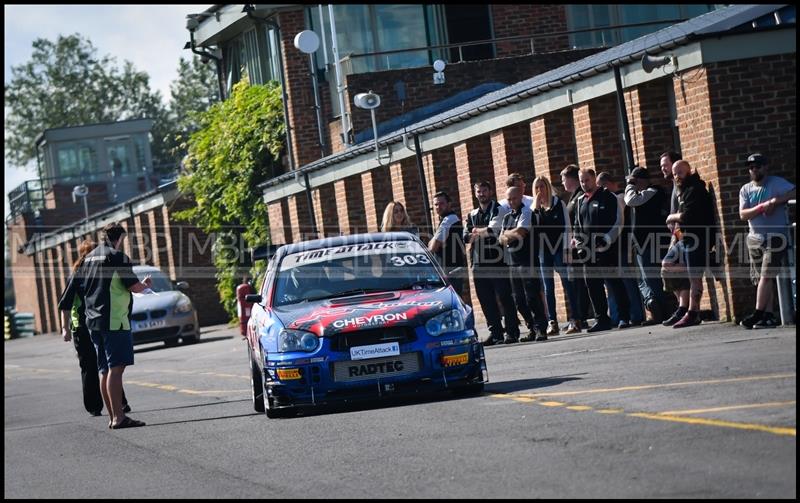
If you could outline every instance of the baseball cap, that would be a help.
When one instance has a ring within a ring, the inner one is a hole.
[[[754,153],[749,155],[746,162],[747,165],[752,164],[762,165],[766,164],[767,160],[765,156],[759,153]]]

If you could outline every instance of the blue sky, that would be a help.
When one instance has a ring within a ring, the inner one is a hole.
[[[137,69],[149,73],[151,89],[160,90],[165,102],[169,96],[169,83],[177,77],[178,62],[180,57],[187,59],[191,56],[191,52],[182,48],[189,38],[185,26],[186,15],[203,11],[213,4],[192,5],[4,5],[4,80],[7,84],[11,76],[11,67],[26,63],[32,54],[32,42],[37,38],[45,38],[54,41],[59,34],[79,33],[90,40],[101,56],[107,54],[117,58],[117,63],[121,65],[124,60],[130,60]],[[5,164],[4,175],[4,216],[9,214],[7,192],[26,180],[35,178],[35,167],[31,166],[29,170],[12,168]]]

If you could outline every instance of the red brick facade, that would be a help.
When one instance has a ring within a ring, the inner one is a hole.
[[[563,32],[567,30],[566,12],[564,6],[555,4],[546,5],[524,4],[493,4],[491,10],[494,38],[514,37],[524,35],[533,38],[533,47],[530,40],[502,42],[496,45],[496,57],[501,58],[515,55],[558,51],[569,49],[568,35],[543,36],[541,35],[557,32]]]

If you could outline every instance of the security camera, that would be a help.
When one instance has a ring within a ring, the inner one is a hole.
[[[380,96],[370,91],[366,93],[361,93],[357,94],[354,98],[354,104],[358,107],[363,109],[372,110],[376,109],[380,106],[381,102]]]

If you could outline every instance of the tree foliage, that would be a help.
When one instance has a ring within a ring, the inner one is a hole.
[[[198,115],[199,129],[189,136],[187,157],[184,162],[185,171],[178,180],[178,187],[185,194],[193,197],[197,205],[175,214],[177,218],[189,221],[216,236],[214,258],[217,269],[218,288],[223,305],[232,316],[236,314],[235,287],[241,276],[241,254],[247,248],[265,244],[269,241],[267,208],[258,185],[275,175],[284,145],[284,128],[280,88],[274,83],[250,86],[244,81],[235,85],[230,98],[214,105],[204,113]],[[241,247],[230,244],[239,243]]]
[[[160,92],[149,89],[149,74],[136,70],[132,63],[125,61],[121,68],[117,67],[115,58],[107,55],[100,57],[91,42],[77,34],[66,36],[59,36],[55,42],[40,38],[33,42],[33,53],[29,62],[11,68],[12,77],[10,83],[5,85],[6,125],[5,147],[6,159],[14,166],[23,167],[36,158],[35,140],[45,129],[140,118],[155,119],[153,152],[156,160],[163,156],[162,145],[163,131],[170,128],[167,110],[162,102]]]

